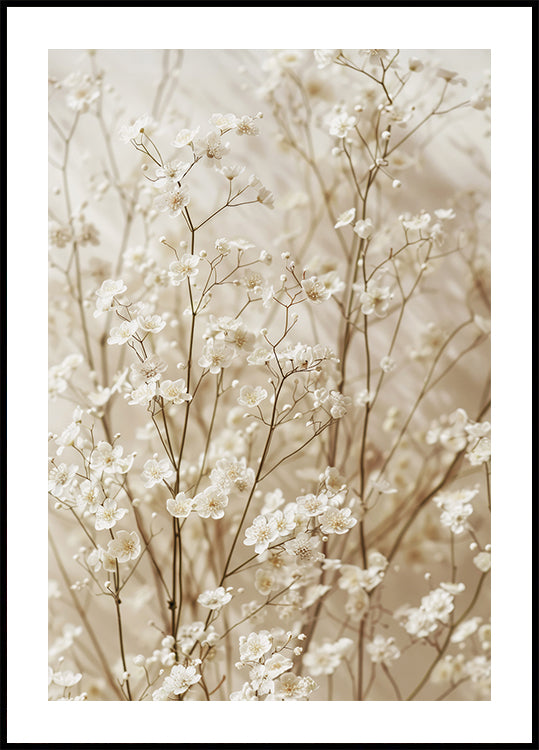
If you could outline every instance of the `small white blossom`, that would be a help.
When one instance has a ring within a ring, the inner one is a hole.
[[[267,391],[263,388],[259,386],[251,387],[253,386],[245,385],[241,387],[238,399],[238,403],[243,406],[250,407],[258,406],[261,402],[267,398]]]
[[[320,530],[325,534],[343,534],[356,525],[357,519],[350,516],[352,512],[350,508],[341,508],[329,507],[320,518]]]
[[[481,572],[486,573],[490,570],[491,564],[491,556],[490,552],[483,551],[477,554],[473,559],[474,564]]]
[[[188,517],[192,510],[194,505],[194,499],[187,496],[184,492],[180,492],[173,498],[169,498],[167,501],[166,506],[169,513],[176,518],[184,518]]]
[[[211,374],[218,374],[222,369],[230,366],[235,355],[235,348],[222,340],[209,338],[198,361],[199,365],[204,368],[208,368]]]
[[[180,378],[174,381],[168,380],[160,382],[159,389],[161,395],[165,401],[175,404],[180,404],[191,400],[192,396],[187,392],[187,388],[184,379]]]
[[[266,550],[271,542],[273,542],[279,535],[278,529],[275,520],[270,517],[264,516],[257,516],[253,521],[251,526],[246,529],[244,543],[246,545],[255,545],[254,549],[257,554],[260,554]]]
[[[394,637],[386,638],[380,634],[377,634],[371,642],[367,644],[366,649],[373,663],[381,663],[387,666],[400,657],[400,651],[394,643]]]
[[[365,218],[367,219],[357,221],[354,226],[353,230],[360,238],[365,239],[370,239],[374,232],[374,226],[372,220],[369,218]]]
[[[114,539],[109,542],[107,549],[108,554],[117,559],[120,564],[131,560],[135,560],[140,554],[141,548],[140,540],[136,532],[118,531]]]
[[[177,286],[187,278],[192,278],[198,274],[198,269],[197,267],[200,260],[199,256],[195,254],[184,254],[181,259],[170,263],[168,274],[172,285]]]
[[[95,514],[95,526],[96,530],[110,529],[114,527],[117,521],[122,519],[128,512],[126,508],[118,508],[116,500],[112,498],[108,498],[104,501],[103,505],[98,507]]]
[[[203,518],[221,519],[224,515],[224,511],[228,504],[228,496],[219,489],[213,486],[210,486],[202,492],[196,495],[194,499],[194,508],[199,516]]]
[[[199,131],[198,127],[193,130],[184,128],[178,132],[172,144],[175,148],[182,148],[192,143]]]
[[[270,632],[265,630],[258,633],[253,632],[246,636],[240,636],[239,640],[240,654],[241,660],[245,662],[257,661],[272,648],[272,640]]]
[[[117,327],[113,327],[110,332],[107,342],[110,345],[118,344],[121,345],[130,341],[138,330],[138,324],[137,319],[133,321],[124,321]]]
[[[178,216],[181,212],[190,202],[190,197],[187,187],[177,187],[169,192],[165,192],[156,197],[154,204],[156,210],[162,213],[167,213],[172,218]]]
[[[198,596],[197,602],[203,606],[213,610],[215,609],[219,609],[232,600],[232,594],[224,589],[224,587],[219,587],[215,590],[207,590]]]
[[[159,484],[164,484],[164,481],[173,475],[173,471],[169,461],[165,459],[159,460],[153,458],[145,461],[142,477],[145,480],[144,485],[147,489]]]
[[[301,285],[308,299],[314,303],[319,303],[330,298],[331,294],[329,290],[322,281],[321,281],[315,276],[302,280]]]

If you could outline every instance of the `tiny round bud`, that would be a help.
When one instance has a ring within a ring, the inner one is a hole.
[[[393,179],[392,186],[395,190],[396,189],[400,188],[402,184],[400,180],[396,179],[394,181]]]

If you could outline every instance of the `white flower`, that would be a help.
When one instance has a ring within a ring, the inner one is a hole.
[[[309,676],[301,677],[289,672],[282,675],[278,678],[278,682],[276,686],[275,697],[284,700],[300,700],[305,698],[318,687],[314,680]]]
[[[449,527],[454,534],[462,534],[467,527],[467,519],[473,511],[473,507],[470,502],[479,492],[475,489],[473,490],[459,490],[452,492],[446,492],[440,493],[433,498],[433,502],[442,510],[440,520],[443,526]]]
[[[452,643],[458,643],[462,642],[477,631],[482,619],[481,617],[474,617],[461,623],[454,631],[450,639]]]
[[[353,207],[348,210],[342,213],[337,217],[337,221],[334,226],[335,229],[351,224],[355,217],[356,211],[355,207]]]
[[[204,139],[200,139],[197,143],[197,147],[201,149],[203,154],[209,159],[213,159],[220,160],[223,156],[227,154],[229,150],[229,146],[221,141],[220,134],[215,131],[210,131]]]
[[[237,164],[223,165],[217,169],[224,177],[231,181],[243,173],[246,167]]]
[[[267,398],[267,391],[263,388],[259,386],[254,387],[247,385],[241,387],[238,399],[238,403],[247,407],[254,407],[260,404],[263,400]]]
[[[87,510],[91,513],[95,513],[100,503],[100,485],[96,482],[92,482],[89,480],[84,480],[79,487],[79,493],[77,497],[77,509],[81,512]]]
[[[72,73],[63,83],[66,88],[68,88],[68,92],[66,101],[69,108],[81,114],[88,112],[91,104],[98,99],[100,95],[99,82],[87,74],[77,73]]]
[[[103,282],[101,286],[96,292],[97,299],[96,302],[96,309],[94,312],[94,317],[98,317],[102,314],[112,309],[114,305],[116,297],[126,291],[127,287],[121,279],[119,280],[108,279]]]
[[[161,382],[159,387],[161,396],[167,401],[175,404],[179,404],[191,400],[192,396],[187,392],[187,388],[184,380],[181,378],[174,381],[166,380]]]
[[[183,129],[178,132],[172,144],[175,148],[182,148],[187,145],[191,144],[199,131],[198,126],[195,130],[187,129]]]
[[[154,187],[167,192],[175,190],[189,168],[189,164],[182,162],[173,161],[157,168],[155,173],[157,178],[154,183]]]
[[[427,612],[422,608],[410,608],[407,613],[407,619],[404,625],[406,631],[411,635],[420,638],[427,637],[439,627],[435,617],[431,613]]]
[[[78,683],[82,678],[82,673],[75,673],[69,670],[60,672],[54,672],[52,676],[52,682],[57,685],[63,687],[72,687]]]
[[[331,295],[330,291],[323,282],[319,280],[317,276],[312,276],[312,277],[302,280],[301,285],[309,300],[314,303],[319,303],[328,299]]]
[[[121,563],[136,559],[140,555],[141,549],[140,539],[135,531],[129,532],[120,529],[117,533],[115,538],[109,542],[107,550],[108,554],[114,557]]]
[[[185,518],[189,516],[194,505],[194,499],[188,497],[184,492],[180,492],[173,498],[169,498],[166,503],[167,511],[173,516],[177,518]]]
[[[288,554],[294,557],[295,561],[302,566],[317,562],[323,559],[324,555],[316,550],[320,543],[320,538],[311,536],[305,532],[300,532],[295,539],[285,543],[285,548]]]
[[[256,690],[252,686],[250,682],[245,682],[240,690],[230,694],[230,701],[258,701]]]
[[[147,383],[145,382],[132,390],[127,395],[129,405],[140,405],[147,406],[150,401],[157,395],[157,383],[153,381]]]
[[[199,365],[204,368],[208,368],[211,374],[218,374],[222,368],[229,367],[235,355],[235,349],[223,340],[209,338],[198,361]]]
[[[173,218],[179,215],[185,206],[187,206],[190,202],[190,198],[188,190],[186,187],[177,187],[170,192],[166,192],[156,197],[154,204],[156,210],[162,213],[167,212],[169,216]]]
[[[221,519],[224,515],[224,510],[228,504],[228,497],[219,489],[211,485],[202,492],[196,495],[194,499],[194,507],[196,511],[201,518]]]
[[[257,661],[272,648],[272,638],[269,631],[264,630],[258,633],[252,632],[247,636],[240,636],[239,640],[240,660],[246,662]]]
[[[137,318],[138,325],[141,330],[148,333],[159,333],[166,325],[166,321],[159,315],[154,314],[150,315],[139,315]]]
[[[380,366],[382,370],[386,373],[390,372],[395,369],[396,364],[395,360],[388,356],[384,356],[380,362]]]
[[[68,466],[62,463],[56,466],[52,466],[49,472],[48,483],[48,491],[55,495],[61,496],[73,484],[78,468],[75,464]]]
[[[491,456],[491,442],[489,438],[483,437],[476,442],[466,453],[466,457],[470,464],[475,466],[487,462]]]
[[[99,546],[93,549],[88,556],[87,561],[88,566],[93,569],[94,572],[99,572],[102,566],[103,569],[109,572],[116,572],[116,558],[108,553],[110,552]]]
[[[410,219],[403,219],[402,222],[403,226],[406,230],[417,231],[421,232],[421,230],[427,229],[430,223],[431,219],[430,214],[426,213],[422,213]]]
[[[167,364],[160,359],[155,354],[151,354],[144,360],[131,365],[132,378],[133,382],[155,382],[159,380],[162,373],[167,370]]]
[[[130,341],[137,331],[138,327],[138,323],[135,319],[134,321],[123,321],[118,327],[114,327],[111,329],[109,337],[106,342],[110,345],[118,344],[121,345]]]
[[[209,120],[210,124],[219,129],[222,133],[225,131],[233,129],[236,125],[238,121],[237,116],[231,113],[225,114],[217,113],[213,113]]]
[[[384,317],[387,312],[392,295],[390,287],[386,286],[380,286],[376,280],[372,279],[368,284],[366,289],[360,293],[361,312],[365,315],[369,315],[373,313],[378,317]]]
[[[382,663],[389,667],[391,663],[400,657],[400,651],[394,643],[394,637],[386,638],[380,634],[377,634],[371,642],[367,644],[366,649],[373,663]]]
[[[197,267],[200,260],[199,256],[195,254],[184,254],[181,259],[170,263],[168,274],[171,281],[172,285],[177,286],[184,280],[187,278],[192,278],[198,274],[198,269]]]
[[[293,664],[292,660],[288,657],[281,653],[275,653],[265,661],[264,665],[265,673],[269,678],[273,680],[283,673],[292,668]]]
[[[164,484],[164,481],[173,475],[173,471],[168,460],[164,459],[160,460],[153,458],[145,461],[142,477],[145,481],[144,485],[146,488],[150,488],[158,484]]]
[[[450,613],[454,610],[454,598],[452,594],[440,587],[435,589],[421,599],[420,608],[430,617],[438,620],[444,623],[448,622]]]
[[[328,497],[323,493],[316,495],[310,493],[304,496],[299,496],[296,500],[298,508],[310,517],[315,517],[324,513],[328,506]]]
[[[472,682],[490,681],[491,669],[490,661],[485,656],[481,655],[475,657],[465,664],[464,669],[465,673],[470,677]]]
[[[347,412],[347,408],[352,402],[351,398],[333,390],[329,393],[330,413],[333,418],[336,419],[343,417]]]
[[[230,491],[235,489],[240,492],[244,492],[251,488],[255,478],[254,471],[247,466],[245,456],[239,459],[230,457],[225,457],[217,461],[210,475],[210,480],[212,484],[226,494]]]
[[[201,678],[201,674],[197,673],[195,666],[191,665],[186,667],[178,664],[173,666],[169,675],[164,680],[162,688],[168,695],[172,694],[177,695],[184,694],[190,687],[198,682]]]
[[[102,283],[100,288],[96,291],[96,295],[101,298],[105,299],[112,298],[126,291],[127,287],[121,279],[117,280],[107,279]]]
[[[357,523],[357,519],[351,517],[351,508],[343,508],[339,509],[334,507],[329,507],[320,518],[320,530],[325,534],[344,534]]]
[[[477,554],[473,559],[474,564],[481,572],[486,573],[490,570],[491,564],[491,556],[490,552],[483,551]]]
[[[248,115],[245,115],[237,120],[235,128],[237,135],[243,135],[254,136],[259,135],[260,131],[256,123],[256,118],[252,117]]]
[[[197,602],[203,606],[213,610],[214,609],[219,609],[232,600],[232,594],[227,591],[222,586],[214,590],[207,590],[197,597]]]
[[[120,139],[126,143],[136,139],[141,134],[155,126],[155,123],[152,117],[148,114],[144,114],[128,124],[120,127],[119,134]]]
[[[322,644],[312,643],[304,658],[304,662],[310,673],[316,676],[324,674],[329,675],[333,674],[340,665],[342,660],[346,654],[353,645],[353,641],[348,638],[342,638],[333,643],[329,642]]]
[[[364,220],[359,220],[354,226],[353,230],[359,237],[363,239],[367,239],[371,238],[374,232],[374,226],[372,221],[369,217]]]
[[[107,441],[100,441],[92,452],[90,460],[90,467],[92,471],[103,472],[109,474],[119,473],[124,474],[130,470],[134,459],[134,454],[123,457],[123,447],[118,445],[113,448]]]
[[[275,520],[270,517],[258,515],[253,521],[251,526],[245,530],[245,534],[244,545],[254,545],[255,553],[260,554],[266,550],[271,542],[275,540],[279,535],[278,529]]]
[[[329,134],[341,138],[345,138],[350,130],[354,127],[357,121],[354,116],[349,116],[347,112],[340,112],[331,119],[329,125]]]
[[[252,175],[249,180],[249,184],[257,191],[257,201],[267,206],[272,209],[274,208],[274,198],[273,193],[262,184],[260,180],[256,176]]]
[[[114,527],[117,521],[122,519],[128,512],[126,508],[118,508],[116,500],[112,498],[108,498],[104,501],[103,505],[98,507],[95,514],[95,529],[98,530],[110,529]]]

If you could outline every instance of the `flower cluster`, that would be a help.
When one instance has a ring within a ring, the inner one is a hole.
[[[211,54],[222,77],[237,62],[234,50],[146,52],[155,97],[138,110],[112,90],[98,50],[68,76],[51,76],[50,322],[50,417],[48,485],[51,517],[49,696],[51,700],[206,701],[487,700],[490,676],[489,572],[490,566],[489,186],[479,163],[490,102],[489,85],[467,92],[463,75],[437,63],[429,52],[336,49],[243,51],[251,64],[235,73],[234,87],[223,86],[221,111],[203,111],[211,98],[205,77],[189,82],[182,58]],[[51,64],[65,70],[70,51],[55,51]],[[474,159],[456,158],[463,143],[473,142]]]

